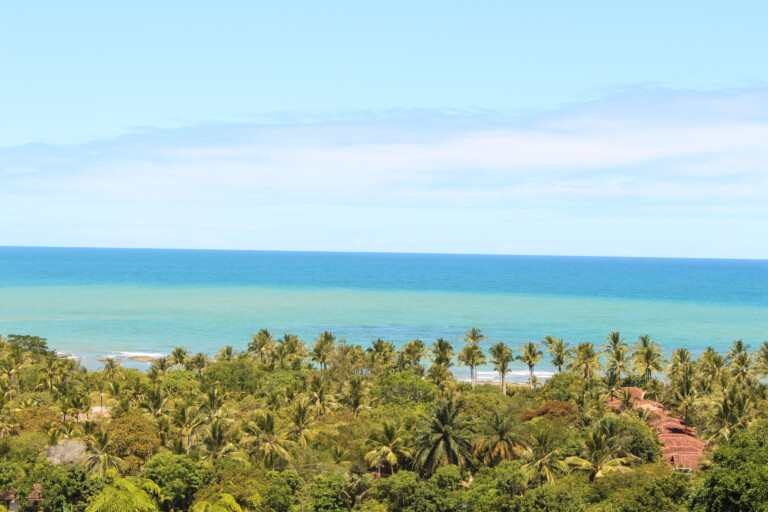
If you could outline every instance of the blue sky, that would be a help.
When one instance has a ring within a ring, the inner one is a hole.
[[[133,2],[128,4],[0,1],[0,245],[98,246],[718,257],[768,258],[768,148],[768,41],[762,25],[768,14],[765,2],[426,2]]]

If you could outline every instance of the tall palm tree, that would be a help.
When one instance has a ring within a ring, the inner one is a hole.
[[[252,340],[249,344],[247,351],[253,355],[258,362],[267,362],[270,358],[275,346],[275,339],[272,333],[266,329],[262,329],[256,334],[252,336]]]
[[[379,338],[366,350],[370,373],[377,374],[387,371],[390,367],[395,356],[395,350],[392,344]]]
[[[196,406],[188,406],[186,407],[181,407],[173,412],[172,419],[174,426],[180,429],[180,433],[186,440],[186,452],[190,451],[192,443],[192,437],[195,433],[204,423],[204,417]]]
[[[483,335],[481,330],[473,327],[464,333],[464,337],[460,338],[460,341],[464,341],[469,344],[473,344],[476,345],[485,340],[489,338]]]
[[[413,339],[401,347],[400,352],[402,354],[403,364],[402,370],[415,370],[419,368],[421,361],[425,355],[426,347],[423,341],[419,339]]]
[[[463,407],[460,403],[452,401],[445,401],[438,404],[432,414],[423,418],[417,436],[417,444],[419,448],[415,458],[417,467],[425,474],[432,474],[438,468],[445,465],[456,465],[464,469],[471,459],[471,453],[472,447],[468,439],[471,433],[468,423],[463,414]]]
[[[453,365],[453,355],[454,349],[451,343],[442,338],[438,338],[433,345],[431,351],[434,364],[449,367]]]
[[[544,342],[547,347],[547,351],[550,355],[552,365],[557,368],[558,372],[562,372],[562,367],[568,363],[570,352],[568,348],[569,344],[560,339],[550,335],[546,335]]]
[[[461,364],[470,368],[471,383],[473,388],[476,386],[477,378],[477,367],[485,363],[487,359],[481,347],[475,343],[467,343],[458,354],[458,360]]]
[[[119,469],[119,464],[123,461],[113,453],[111,434],[102,428],[88,438],[88,446],[90,453],[86,459],[86,462],[91,469],[99,473],[104,474],[111,468]]]
[[[503,342],[499,342],[491,347],[489,351],[494,368],[499,373],[501,382],[501,388],[502,394],[506,395],[507,388],[506,385],[506,375],[509,370],[509,366],[513,359],[514,358],[512,350],[505,344]]]
[[[764,341],[755,353],[754,356],[757,366],[757,370],[760,375],[764,377],[768,376],[768,341]]]
[[[271,412],[264,412],[257,415],[254,420],[247,423],[243,429],[248,436],[247,443],[251,445],[253,455],[264,463],[269,469],[274,470],[277,465],[291,460],[292,456],[289,450],[295,444],[289,438],[289,432],[278,421],[277,417]]]
[[[520,355],[514,358],[524,363],[528,366],[529,372],[529,385],[532,390],[534,387],[534,369],[536,364],[542,359],[543,355],[538,343],[528,342],[520,349]]]
[[[363,410],[367,408],[368,384],[365,378],[361,375],[356,374],[348,381],[345,387],[345,393],[342,402],[348,406],[353,413],[355,417]]]
[[[633,345],[634,351],[633,358],[635,365],[635,369],[648,380],[652,379],[654,373],[662,372],[664,361],[661,350],[657,342],[652,342],[649,335],[643,335],[638,338],[638,342]]]
[[[175,347],[172,351],[169,357],[169,362],[178,369],[182,368],[188,360],[189,356],[189,350],[185,347]]]
[[[585,342],[579,343],[574,352],[573,357],[569,363],[569,369],[582,377],[586,382],[592,382],[596,372],[600,370],[601,364],[593,343]]]
[[[371,468],[378,467],[384,462],[389,468],[390,475],[394,473],[399,465],[412,456],[412,451],[407,445],[402,435],[402,429],[393,423],[389,422],[384,422],[381,429],[370,433],[367,443],[370,450],[366,452],[364,457]]]
[[[513,459],[522,448],[515,422],[511,417],[504,415],[497,410],[495,410],[489,422],[485,425],[484,430],[479,440],[475,443],[474,452],[474,457],[482,457],[483,463],[487,466],[495,466],[503,460]]]
[[[293,439],[299,446],[305,447],[317,436],[317,430],[313,428],[315,423],[312,406],[308,399],[305,398],[296,402],[293,406],[288,415],[289,425],[288,429],[290,434]]]
[[[321,370],[327,369],[327,366],[333,352],[336,340],[336,336],[332,333],[328,331],[324,331],[315,339],[316,343],[312,346],[311,359],[319,364]]]
[[[206,434],[202,440],[205,458],[211,460],[228,459],[240,461],[245,461],[245,455],[241,452],[233,441],[233,432],[227,428],[225,422],[220,419],[215,419],[208,427]]]

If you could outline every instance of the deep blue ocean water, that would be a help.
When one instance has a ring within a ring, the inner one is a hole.
[[[736,338],[755,345],[768,338],[768,260],[740,260],[345,253],[0,247],[0,332],[46,336],[54,349],[80,356],[91,367],[105,356],[127,356],[137,353],[168,353],[175,345],[212,354],[225,343],[244,349],[252,334],[265,327],[279,335],[290,331],[309,341],[325,329],[363,347],[378,337],[400,344],[417,336],[429,343],[439,336],[456,341],[467,328],[480,327],[490,338],[487,343],[503,340],[514,346],[552,334],[572,343],[583,341],[601,342],[609,331],[618,330],[630,341],[647,332],[668,350],[682,346],[697,352],[710,345],[722,351]],[[542,364],[543,376],[550,365]]]

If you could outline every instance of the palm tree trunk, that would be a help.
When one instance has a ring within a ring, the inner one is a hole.
[[[475,388],[476,384],[476,368],[475,366],[471,366],[470,368],[471,372],[471,378],[472,388]]]
[[[501,382],[502,394],[506,395],[506,378],[505,373],[501,373]]]
[[[530,389],[533,389],[534,388],[533,381],[533,372],[534,368],[533,366],[529,366],[529,385]]]

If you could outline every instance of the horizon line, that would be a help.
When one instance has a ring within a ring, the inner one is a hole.
[[[429,252],[397,251],[350,251],[316,250],[304,249],[300,250],[292,249],[247,249],[213,248],[167,247],[134,247],[112,246],[75,246],[21,245],[0,245],[0,249],[10,248],[65,249],[82,249],[168,251],[200,251],[223,252],[302,253],[313,254],[362,254],[395,255],[451,256],[479,256],[502,257],[533,257],[556,258],[600,258],[623,259],[706,260],[731,261],[768,261],[768,258],[720,258],[704,256],[630,256],[608,255],[538,254],[491,253]]]

